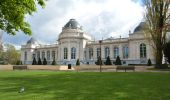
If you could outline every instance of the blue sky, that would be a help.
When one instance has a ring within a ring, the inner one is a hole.
[[[129,31],[133,31],[136,26],[142,21],[143,21],[143,17],[144,9],[141,4],[141,0],[47,0],[45,9],[42,9],[42,8],[38,6],[38,12],[33,14],[32,16],[28,16],[27,15],[26,20],[30,23],[33,34],[32,37],[36,38],[40,43],[46,44],[55,43],[61,31],[63,26],[72,18],[76,19],[83,27],[84,31],[85,31],[97,40],[98,39],[111,37],[111,36],[116,38],[120,36],[124,37],[128,37]],[[31,37],[26,35],[21,32],[18,32],[16,36],[12,36],[5,34],[4,33],[3,40],[4,42],[13,44],[18,48],[23,44],[27,43],[25,42]]]

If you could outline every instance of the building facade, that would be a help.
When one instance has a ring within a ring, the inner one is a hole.
[[[44,45],[40,44],[33,38],[27,41],[26,45],[22,45],[21,48],[21,60],[23,64],[32,64],[33,58],[36,58],[37,62],[40,57],[42,62],[45,57],[46,59],[48,64],[51,64],[54,59],[58,63],[56,64],[61,64],[65,65],[70,64],[74,65],[76,64],[76,60],[79,59],[81,64],[95,64],[95,63],[100,55],[102,59],[105,63],[107,57],[109,56],[113,64],[114,64],[115,61],[117,56],[119,56],[123,64],[146,64],[148,59],[152,59],[151,60],[153,64],[154,62],[153,50],[149,42],[144,36],[143,31],[145,27],[145,23],[141,22],[136,28],[133,33],[129,33],[129,37],[127,38],[114,38],[112,37],[104,40],[100,40],[96,41],[92,40],[91,36],[84,32],[82,28],[78,22],[74,19],[70,19],[68,23],[62,28],[62,32],[59,34],[57,42],[54,44],[48,45]]]

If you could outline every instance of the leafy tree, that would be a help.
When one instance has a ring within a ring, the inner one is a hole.
[[[38,61],[38,65],[42,65],[41,58],[39,58]]]
[[[151,66],[152,64],[151,60],[149,59],[148,58],[147,66]]]
[[[54,58],[51,65],[56,65],[56,62]]]
[[[166,43],[164,49],[164,54],[166,59],[164,59],[170,63],[170,51],[169,53],[170,49],[170,41]]]
[[[45,59],[44,57],[43,64],[43,65],[47,65],[46,57]]]
[[[76,65],[77,66],[81,65],[80,64],[79,58],[78,60],[77,58]]]
[[[21,31],[25,33],[26,34],[31,35],[32,32],[31,31],[29,23],[25,21],[26,14],[27,15],[32,15],[32,13],[37,11],[36,3],[38,3],[41,7],[45,7],[45,3],[44,1],[46,0],[0,0],[0,29],[3,30],[9,34],[14,35],[16,34],[16,31]]]
[[[112,65],[111,61],[109,56],[108,56],[106,61],[106,65]]]
[[[160,68],[162,63],[163,53],[164,44],[166,43],[166,36],[168,29],[168,25],[170,20],[170,16],[169,11],[170,4],[169,0],[145,0],[146,9],[146,13],[145,15],[148,26],[148,30],[146,31],[146,35],[149,40],[151,40],[151,43],[153,47],[156,61],[156,66],[154,67],[159,68]]]
[[[33,59],[32,65],[37,65],[37,62],[35,56]]]
[[[120,57],[118,55],[115,62],[115,65],[122,65],[121,62]]]
[[[1,49],[0,53],[0,57],[5,63],[12,64],[16,64],[20,59],[20,52],[16,50],[14,46],[10,44],[4,44],[4,46],[5,50],[3,52]]]

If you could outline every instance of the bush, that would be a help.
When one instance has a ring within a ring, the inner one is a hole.
[[[106,65],[112,65],[111,61],[109,56],[108,56],[106,61],[105,64]]]
[[[76,65],[77,66],[81,65],[80,64],[79,58],[78,60],[77,58]]]
[[[54,58],[51,65],[56,65],[56,62]]]
[[[118,55],[115,62],[115,65],[122,65],[121,62],[120,57]]]
[[[148,58],[147,66],[151,66],[152,64],[151,60],[149,59]]]
[[[169,53],[170,49],[170,41],[166,43],[164,47],[164,50],[163,51],[166,59],[164,59],[170,63],[170,51]]]
[[[16,65],[22,65],[22,61],[18,60],[16,63]]]
[[[41,59],[39,57],[38,61],[38,65],[42,65]]]
[[[98,61],[94,63],[97,65],[101,65],[100,64],[102,65],[102,61],[100,57],[100,55],[97,60]]]
[[[47,61],[46,58],[44,58],[43,63],[43,65],[47,65]]]
[[[32,65],[37,65],[37,60],[36,62],[35,56],[32,63]]]

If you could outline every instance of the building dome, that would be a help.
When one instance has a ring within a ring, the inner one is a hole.
[[[64,29],[68,28],[75,29],[81,29],[81,27],[79,23],[74,19],[70,19],[69,22],[68,21],[64,27]]]
[[[37,44],[38,43],[35,38],[32,37],[31,39],[27,41],[27,44]]]
[[[134,29],[134,33],[137,32],[141,31],[146,30],[147,26],[146,22],[142,22]]]

